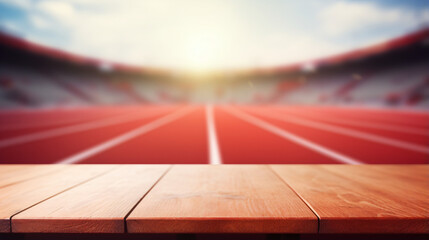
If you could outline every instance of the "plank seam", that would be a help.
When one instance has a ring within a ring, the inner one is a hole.
[[[173,167],[175,165],[171,165],[159,178],[148,190],[147,192],[143,194],[143,195],[130,210],[125,216],[124,219],[124,233],[128,233],[127,220],[127,219],[129,216],[140,203],[151,191],[163,178]]]
[[[94,176],[74,185],[67,188],[55,194],[31,205],[17,212],[10,216],[9,220],[10,228],[10,233],[13,233],[12,224],[12,218],[17,215],[31,208],[48,200],[54,197],[72,189],[86,183],[95,179],[112,171],[118,168],[113,168]]]
[[[269,170],[271,170],[275,176],[276,176],[288,187],[299,197],[313,213],[317,218],[317,233],[320,233],[320,225],[321,219],[320,217],[310,204],[288,183],[270,166],[272,165],[268,165]]]

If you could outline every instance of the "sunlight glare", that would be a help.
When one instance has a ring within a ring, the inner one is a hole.
[[[185,48],[186,56],[184,64],[184,68],[188,71],[197,74],[202,74],[220,67],[218,65],[223,54],[224,48],[224,39],[222,38],[222,34],[217,33],[214,31],[196,31],[195,33],[191,34],[188,40]]]

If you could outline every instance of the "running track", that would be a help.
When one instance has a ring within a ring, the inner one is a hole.
[[[107,107],[55,110],[23,111],[0,111],[0,163],[81,163],[85,164],[100,163],[153,163],[186,164],[209,163],[214,164],[319,163],[373,164],[422,163],[429,163],[429,112],[381,109],[326,107],[268,106],[235,106],[176,105],[172,106],[143,106]]]

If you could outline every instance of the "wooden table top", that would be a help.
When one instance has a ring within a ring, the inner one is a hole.
[[[21,233],[232,233],[429,233],[429,165],[239,165],[30,165],[0,165],[0,233],[14,232]]]

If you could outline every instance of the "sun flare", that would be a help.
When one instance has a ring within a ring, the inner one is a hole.
[[[224,39],[222,38],[222,34],[218,34],[213,31],[205,32],[198,31],[192,35],[186,45],[185,50],[185,54],[184,69],[190,72],[199,74],[206,73],[219,67],[219,60],[224,54]]]

